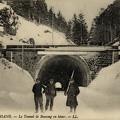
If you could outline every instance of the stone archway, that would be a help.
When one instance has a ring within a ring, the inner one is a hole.
[[[52,78],[56,81],[54,82],[60,82],[62,85],[64,90],[66,88],[68,83],[69,79],[71,76],[73,70],[75,71],[73,76],[77,84],[80,86],[86,87],[90,82],[91,81],[91,77],[89,68],[87,64],[83,58],[79,56],[67,55],[47,55],[45,56],[39,61],[37,65],[36,70],[35,78],[39,77],[41,81],[45,84],[47,84],[49,79]]]

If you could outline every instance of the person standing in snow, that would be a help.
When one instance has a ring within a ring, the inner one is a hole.
[[[54,98],[56,95],[56,90],[55,86],[54,81],[55,80],[51,79],[50,78],[49,83],[47,86],[45,91],[46,99],[45,111],[49,110],[48,109],[49,103],[50,105],[50,111],[53,111],[52,107],[53,109]]]
[[[77,84],[75,83],[73,78],[70,78],[68,86],[66,92],[65,90],[65,95],[67,95],[66,107],[67,106],[71,107],[70,108],[70,113],[71,111],[72,113],[73,109],[75,114],[76,110],[77,105],[78,107],[77,96],[80,92],[80,91]]]
[[[42,87],[45,91],[45,88],[42,84],[38,78],[37,77],[36,82],[33,87],[32,90],[32,91],[34,94],[35,110],[36,110],[35,113],[39,112],[38,111],[39,106],[40,104],[40,109],[42,113],[43,111],[43,100],[42,91]]]

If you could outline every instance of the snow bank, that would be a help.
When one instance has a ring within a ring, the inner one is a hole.
[[[120,86],[119,88],[120,80],[120,70],[119,65],[120,67],[120,61],[112,65],[102,69],[99,73],[96,79],[92,81],[90,85],[86,88],[81,88],[81,95],[79,99],[80,99],[86,103],[91,109],[98,110],[98,111],[101,110],[106,110],[110,111],[115,110],[120,110],[120,103],[119,105],[120,97]]]
[[[4,59],[0,59],[0,84],[1,82],[0,87],[0,105],[1,109],[5,109],[6,107],[6,109],[11,108],[9,109],[13,108],[15,109],[20,108],[18,109],[24,108],[24,109],[28,108],[32,106],[32,107],[34,106],[30,103],[32,102],[33,103],[32,99],[30,98],[33,98],[32,89],[32,85],[33,87],[34,82],[32,78],[27,71],[22,71],[22,69],[21,69],[14,64],[13,63],[9,63],[9,66],[13,67],[9,69],[2,61]]]
[[[88,87],[100,92],[103,93],[109,94],[120,95],[120,86],[119,88],[120,82],[120,66],[119,68],[120,64],[120,61],[118,61],[118,62],[112,65],[102,69],[99,73],[99,74],[95,80],[93,80],[93,81]]]

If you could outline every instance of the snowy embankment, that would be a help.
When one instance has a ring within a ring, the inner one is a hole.
[[[81,94],[79,98],[79,100],[83,103],[89,108],[92,110],[91,113],[95,118],[109,118],[113,119],[114,118],[118,118],[120,119],[119,113],[120,113],[120,80],[120,61],[118,61],[118,62],[112,65],[102,69],[99,73],[96,79],[92,81],[90,85],[86,88],[81,88]],[[88,114],[87,118],[91,117]],[[84,115],[83,118],[85,117]]]
[[[32,102],[33,104],[33,101],[31,101],[32,93],[31,95],[32,86],[34,83],[34,82],[31,76],[24,70],[23,72],[21,68],[20,68],[14,64],[13,63],[9,63],[8,61],[4,59],[0,59],[0,107],[2,111],[2,109],[6,110],[11,109],[15,109],[15,110],[24,108],[24,109],[28,108],[27,109],[31,107],[31,106],[33,107],[31,103]],[[9,67],[10,65],[10,69]]]
[[[102,69],[99,73],[99,74],[95,80],[91,82],[91,83],[86,89],[86,94],[82,95],[85,96],[82,98],[87,98],[89,99],[84,100],[88,105],[96,107],[99,109],[107,110],[120,109],[120,103],[119,105],[120,97],[120,85],[119,87],[120,83],[120,61],[112,65]],[[88,98],[90,97],[94,98],[94,99],[90,99]],[[92,102],[92,100],[93,100],[95,99],[95,101]],[[92,94],[90,95],[89,93],[91,92]]]

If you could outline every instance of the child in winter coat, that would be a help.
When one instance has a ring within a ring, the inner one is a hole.
[[[32,91],[34,94],[35,109],[37,114],[39,106],[40,104],[40,109],[42,113],[43,111],[43,99],[42,92],[42,88],[45,89],[45,88],[42,84],[38,78],[37,77],[36,82],[33,87],[32,90]]]
[[[77,96],[80,92],[80,91],[77,84],[75,83],[73,78],[71,78],[69,82],[68,88],[66,92],[65,90],[65,95],[67,95],[66,107],[67,106],[68,106],[70,107],[70,111],[71,113],[74,108],[74,112],[75,114],[76,110],[77,105],[78,107]]]
[[[54,80],[52,78],[51,80],[50,78],[49,83],[46,88],[45,92],[46,98],[46,103],[45,108],[46,112],[48,109],[49,103],[50,105],[50,111],[54,111],[51,109],[53,108],[54,98],[56,95],[56,89],[54,84]]]

